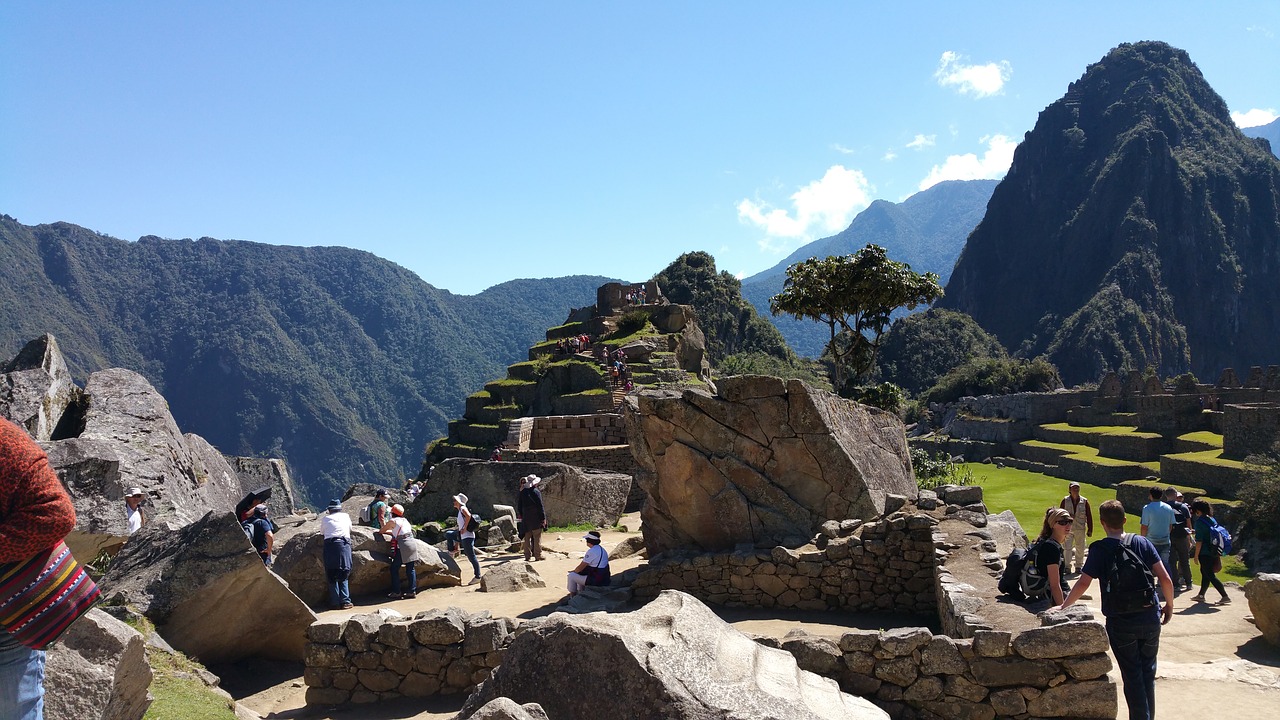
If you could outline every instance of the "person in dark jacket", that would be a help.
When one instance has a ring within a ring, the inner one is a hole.
[[[542,479],[533,473],[522,478],[516,507],[517,517],[523,524],[523,551],[526,562],[532,559],[539,561],[543,560],[541,541],[542,532],[548,526],[541,492],[538,487]]]

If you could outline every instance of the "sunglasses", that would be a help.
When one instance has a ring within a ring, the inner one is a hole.
[[[1060,520],[1055,523],[1061,526],[1069,526],[1073,524],[1073,520]]]

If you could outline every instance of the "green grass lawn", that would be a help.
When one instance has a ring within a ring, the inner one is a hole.
[[[1013,511],[1024,531],[1033,539],[1039,534],[1045,511],[1051,507],[1056,507],[1068,491],[1068,481],[1042,474],[1008,467],[1000,468],[990,464],[969,463],[961,466],[971,471],[977,484],[983,486],[985,503],[990,513],[998,513],[1008,509]],[[1089,500],[1094,512],[1095,529],[1093,539],[1104,537],[1096,513],[1102,502],[1117,497],[1114,489],[1081,483],[1081,494]],[[1224,557],[1222,572],[1217,576],[1224,581],[1235,581],[1242,585],[1252,576],[1236,556]],[[1140,523],[1138,516],[1129,514],[1125,530],[1138,533]],[[1198,584],[1200,574],[1197,566],[1193,565],[1192,572]]]
[[[1175,454],[1170,454],[1167,456],[1174,459],[1198,462],[1237,469],[1243,469],[1243,462],[1220,457],[1223,451],[1219,449]]]
[[[1185,434],[1178,437],[1179,440],[1204,443],[1215,447],[1222,448],[1224,440],[1222,435],[1208,431],[1199,431]]]
[[[1041,425],[1046,429],[1055,430],[1071,431],[1092,434],[1137,434],[1141,436],[1149,436],[1154,437],[1159,435],[1152,433],[1139,433],[1134,426],[1080,426],[1072,425],[1066,422],[1060,423],[1053,423]]]

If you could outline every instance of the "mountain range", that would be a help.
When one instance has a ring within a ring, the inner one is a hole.
[[[1280,155],[1280,118],[1277,119],[1265,125],[1242,129],[1242,133],[1249,137],[1266,139],[1269,143],[1273,154]]]
[[[996,185],[996,180],[945,181],[915,194],[898,203],[878,199],[856,216],[848,228],[838,234],[808,243],[771,268],[742,280],[742,294],[762,316],[770,319],[779,329],[790,346],[800,355],[817,358],[821,355],[830,337],[828,326],[809,320],[796,320],[787,316],[771,316],[768,300],[783,289],[786,267],[809,258],[852,253],[870,243],[885,247],[890,258],[907,263],[918,273],[935,272],[945,284],[968,235],[982,218],[988,201]]]
[[[993,193],[985,216],[965,245],[939,306],[966,312],[1011,350],[1029,358],[1046,352],[1067,383],[1096,381],[1105,370],[1154,367],[1163,376],[1189,371],[1212,381],[1225,366],[1241,370],[1280,361],[1280,171],[1280,161],[1259,141],[1245,136],[1233,122],[1227,107],[1185,52],[1158,41],[1120,45],[1087,69],[1062,98],[1047,107],[1015,152],[1011,168]]]
[[[586,276],[504,282],[474,296],[460,296],[432,287],[410,271],[366,252],[336,247],[284,247],[242,241],[141,239],[130,243],[66,223],[30,226],[0,215],[0,356],[11,356],[29,340],[49,331],[55,335],[79,381],[98,368],[123,367],[140,372],[165,396],[182,430],[200,434],[226,454],[285,457],[312,506],[360,481],[393,486],[418,470],[426,443],[447,433],[447,421],[461,415],[465,396],[525,357],[529,346],[544,338],[545,329],[562,323],[570,308],[594,304],[596,289],[609,278]]]

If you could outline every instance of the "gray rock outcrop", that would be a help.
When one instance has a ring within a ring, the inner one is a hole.
[[[163,522],[151,523],[136,534],[117,555],[100,583],[106,603],[128,605],[154,622],[160,635],[174,648],[195,657],[205,664],[234,661],[249,657],[302,661],[308,626],[317,619],[304,602],[291,592],[287,584],[264,566],[231,512],[211,513],[184,528]]]
[[[314,607],[325,607],[328,602],[328,589],[323,560],[323,542],[318,519],[311,519],[299,526],[277,536],[279,552],[274,561],[273,568],[276,574],[287,582],[290,590],[305,602]],[[370,527],[352,526],[352,570],[348,583],[352,597],[385,594],[390,588],[389,561],[390,543]],[[428,545],[424,551],[427,556],[416,564],[417,590],[461,585],[460,570],[454,558]]]
[[[515,592],[531,588],[542,588],[547,586],[531,563],[521,560],[502,563],[491,567],[482,574],[480,588],[480,592]]]
[[[520,477],[534,473],[543,479],[539,486],[550,525],[585,523],[608,526],[616,523],[623,511],[633,482],[629,475],[573,466],[560,463],[496,462],[455,458],[437,464],[432,477],[414,503],[406,507],[406,515],[414,524],[451,517],[455,514],[452,496],[461,492],[469,497],[469,508],[487,520],[496,517],[493,508],[498,505],[512,505],[518,494]]]
[[[720,379],[718,396],[696,388],[679,392],[650,389],[629,397],[623,407],[627,433],[638,468],[636,479],[650,497],[641,515],[645,544],[652,555],[674,549],[726,550],[743,543],[802,544],[812,538],[824,521],[881,516],[889,494],[916,497],[903,423],[894,415],[813,389],[801,381],[759,376],[737,376]]]
[[[46,334],[31,341],[12,359],[0,367],[0,415],[23,427],[34,439],[44,441],[51,440],[67,406],[79,400],[80,391],[74,382],[53,335]]]
[[[553,615],[518,633],[507,649],[503,662],[468,700],[459,716],[466,718],[493,700],[503,696],[517,703],[538,703],[550,718],[616,717],[678,719],[777,720],[889,718],[884,712],[862,698],[842,693],[834,681],[799,669],[794,658],[786,652],[760,645],[725,623],[694,597],[668,590],[648,605],[628,614]],[[565,679],[582,676],[586,659],[608,677],[607,692],[565,692]]]
[[[240,492],[236,500],[240,500],[246,493],[259,491],[264,488],[270,488],[272,492],[266,503],[272,516],[277,518],[294,513],[297,507],[295,501],[295,489],[286,462],[279,458],[227,457],[227,461],[238,477]]]
[[[1280,574],[1270,573],[1259,573],[1245,585],[1245,594],[1256,625],[1270,644],[1280,647]]]
[[[470,715],[466,716],[464,720],[548,720],[548,716],[536,702],[520,705],[507,698],[496,698],[478,709]]]
[[[66,541],[78,558],[89,561],[101,551],[115,548],[128,536],[123,497],[130,485],[142,488],[146,496],[142,510],[148,523],[163,521],[178,525],[190,524],[211,510],[229,510],[224,500],[240,490],[219,466],[210,473],[203,442],[196,451],[181,432],[169,411],[167,402],[140,374],[119,368],[92,373],[84,390],[83,414],[77,436],[40,443],[75,504],[78,525]]]
[[[143,635],[128,625],[96,608],[77,619],[57,642],[47,649],[45,673],[45,717],[51,720],[140,720],[151,705],[149,690],[153,675],[147,660]]]

